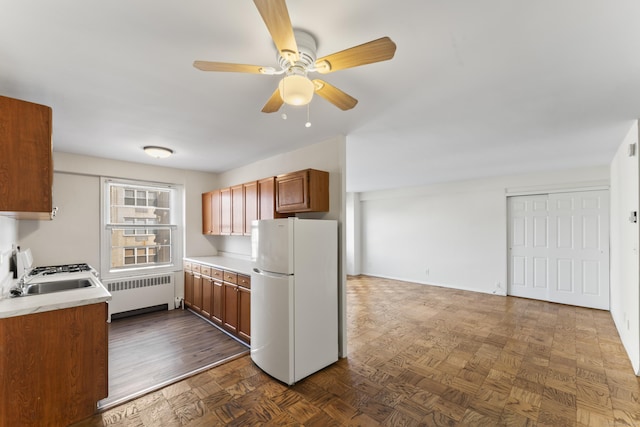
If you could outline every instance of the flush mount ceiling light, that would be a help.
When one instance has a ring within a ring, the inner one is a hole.
[[[157,158],[166,158],[173,154],[173,150],[172,150],[168,148],[156,146],[146,146],[142,149],[144,149],[145,153],[152,157]]]

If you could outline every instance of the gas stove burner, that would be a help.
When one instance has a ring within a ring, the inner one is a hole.
[[[31,270],[29,274],[30,276],[41,275],[51,275],[61,273],[72,273],[77,272],[90,271],[91,267],[85,263],[81,263],[77,264],[72,264],[53,266],[46,266],[36,267]]]

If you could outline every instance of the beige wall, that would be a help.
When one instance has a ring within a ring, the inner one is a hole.
[[[185,224],[184,255],[189,256],[216,254],[215,242],[201,234],[201,194],[217,184],[217,178],[215,174],[190,171],[54,152],[54,163],[53,204],[59,208],[56,218],[51,221],[17,221],[17,242],[24,248],[31,248],[36,265],[52,265],[79,262],[86,262],[100,270],[100,176],[142,180],[183,185],[184,191],[184,213]],[[182,296],[182,275],[176,274],[176,295]],[[181,270],[180,262],[175,270]]]

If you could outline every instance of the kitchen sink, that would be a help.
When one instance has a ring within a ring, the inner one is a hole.
[[[80,278],[78,279],[70,279],[47,282],[43,282],[31,284],[28,284],[25,289],[23,295],[37,295],[76,289],[92,287],[97,287],[91,280],[84,278]]]

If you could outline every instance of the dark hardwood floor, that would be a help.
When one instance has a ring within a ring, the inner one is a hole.
[[[99,402],[99,408],[105,409],[142,395],[212,367],[248,353],[249,348],[230,337],[190,311],[177,309],[140,315],[112,321],[109,327],[109,397]]]
[[[244,356],[99,414],[83,422],[78,426],[223,426],[283,425],[328,426],[348,425],[427,426],[536,426],[616,427],[640,425],[640,384],[633,371],[608,312],[511,297],[503,297],[366,277],[349,278],[347,287],[349,356],[290,387],[272,379],[253,364],[249,356]]]

